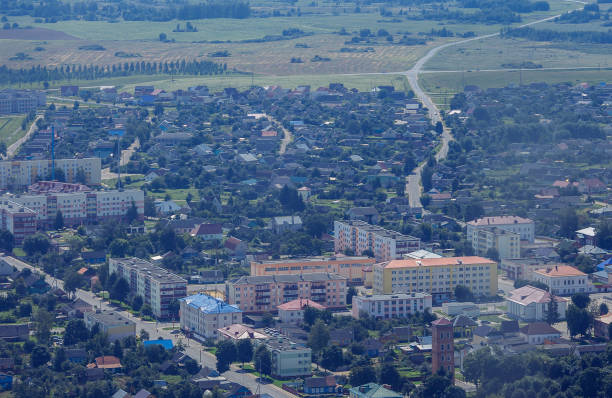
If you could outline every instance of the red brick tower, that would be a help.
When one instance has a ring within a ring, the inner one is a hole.
[[[445,373],[450,376],[454,381],[454,351],[453,328],[452,324],[448,319],[442,318],[432,322],[432,373],[436,374],[440,368],[444,368]]]

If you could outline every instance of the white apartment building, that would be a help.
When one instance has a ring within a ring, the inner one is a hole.
[[[311,366],[312,354],[311,349],[293,342],[285,338],[269,339],[264,343],[270,352],[272,361],[272,376],[279,378],[293,378],[303,376],[310,376],[312,372]]]
[[[66,226],[74,226],[95,223],[110,219],[118,219],[124,218],[133,203],[136,207],[138,216],[141,220],[144,216],[144,192],[140,190],[111,190],[107,191],[86,191],[59,193],[54,192],[35,194],[7,194],[0,196],[0,200],[8,200],[27,207],[36,212],[39,228],[49,228],[54,224],[57,212],[61,212]]]
[[[418,293],[428,293],[432,295],[435,303],[451,298],[457,285],[463,285],[469,287],[475,296],[493,296],[497,294],[497,263],[486,258],[473,256],[466,257],[432,258],[419,260],[413,259],[396,260],[375,264],[373,271],[373,294]]]
[[[180,323],[181,329],[193,334],[201,339],[213,338],[215,339],[219,337],[218,330],[229,326],[242,323],[242,311],[236,306],[228,304],[217,298],[204,294],[197,294],[179,299],[180,307]]]
[[[432,295],[425,293],[412,293],[408,294],[389,294],[366,296],[353,296],[352,301],[352,315],[356,320],[362,316],[366,315],[382,319],[397,318],[401,318],[413,315],[418,312],[421,313],[432,307]]]
[[[485,217],[474,220],[467,223],[467,238],[473,243],[476,239],[476,231],[490,227],[494,227],[501,228],[520,235],[520,239],[533,243],[535,236],[535,224],[532,220],[516,216],[497,216],[493,217]]]
[[[33,184],[39,180],[44,180],[51,176],[52,161],[48,159],[42,160],[22,160],[0,161],[0,189],[23,188]],[[101,181],[101,158],[66,159],[55,159],[55,168],[64,172],[66,182],[75,183],[79,169],[83,170],[85,177],[85,184],[90,185],[100,185]]]
[[[372,252],[377,261],[387,261],[401,258],[406,254],[413,252],[420,249],[420,239],[415,237],[388,230],[378,226],[372,225],[360,220],[354,220],[346,221],[334,221],[334,241],[336,253],[341,253],[347,250],[351,251],[356,255],[361,255],[368,250]]]
[[[521,237],[519,233],[516,233],[509,230],[497,227],[486,227],[474,229],[471,239],[472,246],[476,255],[482,256],[486,256],[488,251],[492,249],[496,250],[500,259],[515,259],[520,258],[520,243]]]
[[[187,281],[163,268],[158,267],[145,260],[137,258],[111,258],[109,261],[109,273],[115,273],[120,277],[125,278],[129,284],[133,294],[141,296],[146,304],[150,306],[155,317],[162,319],[167,319],[171,317],[171,313],[169,308],[171,303],[186,296]]]
[[[557,265],[534,271],[534,280],[543,283],[548,286],[551,293],[558,295],[571,295],[577,293],[588,293],[590,289],[587,275],[574,267],[566,265]]]

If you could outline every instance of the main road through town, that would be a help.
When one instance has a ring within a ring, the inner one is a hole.
[[[148,322],[136,317],[125,311],[121,311],[105,302],[91,292],[78,289],[75,294],[77,298],[79,298],[96,308],[115,311],[135,322],[137,333],[144,330],[148,333],[151,339],[156,339],[159,337],[173,340],[175,346],[179,341],[183,344],[185,353],[202,365],[213,369],[216,368],[216,357],[203,349],[205,348],[199,343],[193,340],[185,338],[181,333],[177,333],[172,327],[174,323],[164,322]],[[258,384],[257,379],[252,375],[248,373],[242,373],[237,367],[232,367],[232,369],[222,374],[227,380],[241,384],[248,388],[255,394],[259,385],[260,394],[266,393],[275,398],[295,398],[293,395],[272,384]],[[8,256],[3,258],[11,265],[20,270],[26,268],[30,268],[31,270],[44,275],[46,281],[50,286],[62,288],[64,282],[45,273],[40,269],[34,267],[29,264],[12,257]]]
[[[414,94],[428,110],[430,120],[434,124],[440,121],[443,125],[443,132],[440,138],[440,143],[435,154],[436,161],[444,160],[448,153],[449,142],[453,139],[450,129],[445,125],[439,109],[432,99],[422,88],[419,84],[418,78],[425,64],[440,51],[449,47],[467,43],[473,41],[487,39],[493,37],[499,36],[499,32],[448,43],[435,47],[428,51],[423,57],[418,60],[410,70],[403,72],[406,76]],[[425,163],[421,163],[406,179],[406,187],[405,192],[410,202],[410,206],[418,208],[422,207],[420,200],[422,193],[421,175]],[[525,27],[555,19],[561,15],[556,15],[521,25],[518,27]],[[582,4],[585,3],[578,1],[572,1]]]

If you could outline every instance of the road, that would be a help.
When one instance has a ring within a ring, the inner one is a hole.
[[[36,130],[37,132],[37,127],[36,123],[39,119],[43,118],[43,115],[37,115],[31,125],[26,134],[8,147],[6,153],[6,159],[13,157],[23,143],[27,141]]]
[[[442,122],[443,126],[443,132],[440,138],[440,144],[436,152],[435,157],[437,161],[445,159],[448,153],[449,142],[453,139],[450,129],[445,125],[440,113],[439,109],[432,99],[422,88],[419,84],[418,78],[424,66],[428,61],[442,50],[450,47],[488,38],[499,36],[499,32],[447,43],[446,43],[431,49],[421,58],[416,62],[412,68],[404,73],[415,95],[428,110],[428,114],[431,121],[434,125],[438,122]],[[420,198],[422,194],[421,174],[425,163],[421,163],[406,180],[406,187],[405,192],[408,197],[411,207],[421,208]],[[525,27],[551,20],[560,16],[558,15],[552,16],[518,26]]]
[[[124,166],[128,164],[134,152],[140,147],[140,143],[137,137],[134,142],[126,149],[122,150],[121,153],[120,166]],[[118,178],[118,174],[110,171],[109,167],[101,170],[101,178],[102,180]],[[124,176],[128,176],[132,174],[122,174]]]
[[[137,333],[144,330],[148,333],[151,339],[156,339],[159,337],[173,340],[176,346],[180,341],[184,346],[185,353],[202,365],[214,369],[216,366],[216,357],[204,350],[204,347],[199,343],[193,340],[187,339],[180,333],[170,333],[174,330],[164,330],[172,327],[174,323],[168,322],[149,322],[133,316],[129,313],[125,311],[121,311],[105,302],[90,292],[78,289],[75,294],[77,298],[79,298],[95,307],[117,312],[135,322]],[[252,375],[248,373],[243,373],[233,366],[232,369],[222,374],[227,380],[238,383],[245,386],[255,393],[257,389],[258,385],[256,378]],[[2,258],[19,270],[26,268],[45,276],[45,280],[50,286],[63,288],[63,282],[24,262],[10,256],[6,256]],[[272,384],[261,384],[260,387],[261,394],[266,393],[275,398],[295,398],[293,395]]]

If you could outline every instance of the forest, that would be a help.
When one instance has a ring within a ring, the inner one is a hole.
[[[604,32],[596,31],[559,31],[547,29],[538,29],[527,27],[521,28],[504,28],[501,32],[501,37],[506,38],[523,38],[535,41],[550,42],[570,42],[583,43],[606,44],[612,43],[612,28]]]

